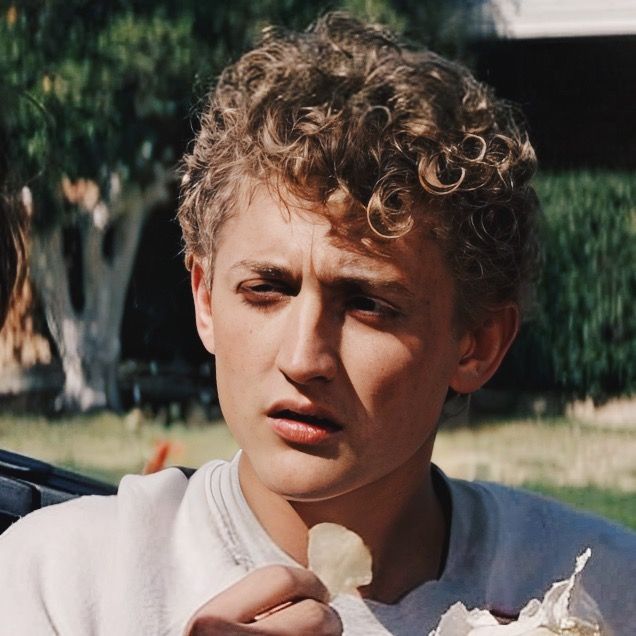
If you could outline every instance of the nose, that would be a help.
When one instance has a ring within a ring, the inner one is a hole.
[[[321,298],[309,293],[305,294],[301,292],[291,300],[284,326],[276,361],[279,370],[294,384],[305,384],[315,381],[329,381],[334,378],[338,367],[337,345],[339,337],[336,321],[329,316]]]

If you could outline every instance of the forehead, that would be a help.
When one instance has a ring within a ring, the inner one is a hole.
[[[372,278],[385,277],[406,283],[413,288],[424,285],[428,287],[441,279],[450,282],[450,276],[444,263],[439,245],[417,227],[402,237],[389,239],[376,237],[369,227],[366,218],[355,220],[349,210],[339,202],[322,206],[310,206],[287,197],[283,199],[262,186],[254,189],[235,209],[220,230],[217,243],[215,269],[220,265],[234,267],[240,262],[246,263],[278,262],[287,267],[310,267],[322,275],[333,277],[340,273],[355,272]]]

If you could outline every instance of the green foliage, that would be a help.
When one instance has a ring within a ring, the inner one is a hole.
[[[272,17],[293,26],[295,21],[309,22],[307,3],[287,0],[252,3],[239,0],[222,7],[208,3],[165,1],[153,3],[131,0],[95,4],[84,0],[50,0],[14,4],[0,14],[0,133],[2,140],[2,164],[10,167],[15,186],[27,183],[50,205],[40,206],[46,214],[52,214],[61,176],[93,178],[107,191],[110,173],[116,169],[124,180],[144,181],[150,178],[154,164],[175,165],[191,135],[189,124],[195,86],[200,96],[225,64],[247,46],[257,29]]]
[[[255,3],[250,0],[225,0],[215,3],[169,0],[116,0],[100,3],[83,0],[33,0],[10,3],[0,10],[0,163],[11,170],[15,188],[28,183],[35,192],[40,210],[54,223],[62,209],[59,199],[59,185],[62,175],[95,179],[107,193],[110,174],[116,169],[123,180],[147,181],[157,161],[165,166],[174,165],[192,134],[188,124],[193,108],[193,95],[200,98],[223,67],[246,49],[265,25],[274,24],[301,30],[319,15],[331,9],[346,9],[361,17],[386,23],[399,30],[406,29],[413,39],[442,46],[457,36],[459,2],[440,3],[433,0],[334,0],[309,3],[304,0],[265,0]]]
[[[119,169],[124,178],[142,179],[152,162],[176,161],[174,146],[187,106],[195,72],[206,67],[197,54],[202,47],[192,36],[193,19],[190,14],[168,19],[160,6],[151,13],[136,12],[133,3],[115,2],[100,6],[80,0],[69,1],[51,0],[47,2],[22,3],[11,7],[0,19],[0,79],[3,95],[9,96],[2,109],[3,136],[7,138],[4,161],[11,167],[15,180],[55,194],[61,175],[92,178],[105,185],[112,169]]]
[[[341,4],[341,8],[362,19],[387,25],[398,32],[404,32],[406,28],[407,22],[406,16],[401,14],[394,9],[393,3],[382,0],[343,0]]]
[[[635,175],[595,172],[568,172],[543,176],[536,182],[545,213],[544,224],[545,263],[538,289],[538,319],[524,335],[515,352],[518,369],[525,368],[536,379],[540,375],[550,388],[559,388],[577,396],[590,396],[599,401],[612,394],[633,393],[636,389],[636,179]]]
[[[591,486],[584,487],[560,486],[553,484],[532,482],[523,485],[524,487],[546,496],[558,499],[576,508],[590,512],[607,518],[632,529],[636,531],[636,498],[633,493],[607,490]]]
[[[204,3],[193,0],[115,0],[103,4],[81,0],[34,0],[13,3],[0,11],[0,168],[11,168],[15,188],[29,183],[47,223],[56,222],[63,209],[58,198],[61,175],[95,179],[107,193],[110,173],[116,169],[124,180],[143,182],[152,177],[153,165],[174,166],[192,135],[190,124],[196,99],[202,96],[221,69],[248,47],[266,23],[300,29],[329,9],[343,8],[363,18],[384,22],[446,54],[461,54],[466,37],[465,11],[471,2],[424,0],[337,0],[308,3],[304,0],[239,0]],[[543,176],[537,183],[545,210],[546,267],[539,288],[538,322],[523,334],[507,367],[523,382],[531,374],[533,384],[596,397],[636,390],[636,249],[635,240],[636,178],[630,175],[568,173]]]
[[[472,17],[471,12],[480,0],[390,0],[389,4],[396,15],[400,16],[403,24],[403,32],[405,36],[415,42],[424,44],[435,52],[456,59],[461,59],[466,63],[468,55],[467,46]]]

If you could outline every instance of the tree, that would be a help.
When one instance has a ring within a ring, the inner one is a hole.
[[[117,371],[120,353],[120,332],[126,292],[144,222],[153,209],[170,198],[177,160],[192,134],[188,127],[192,102],[207,89],[214,74],[243,51],[263,25],[272,23],[300,29],[326,9],[342,7],[360,15],[404,26],[413,3],[384,0],[347,0],[311,3],[301,0],[239,0],[204,3],[193,0],[113,0],[104,4],[83,0],[22,0],[8,6],[0,16],[0,139],[5,163],[11,166],[14,190],[23,190],[25,204],[32,210],[31,274],[64,370],[66,383],[58,401],[59,407],[86,409],[108,406],[118,408]],[[430,14],[419,10],[420,24]],[[435,2],[425,1],[430,13]]]
[[[48,326],[57,347],[65,373],[65,386],[58,405],[83,410],[106,406],[118,407],[117,368],[119,357],[119,332],[127,286],[144,221],[153,208],[170,198],[170,188],[194,78],[197,42],[192,40],[192,15],[184,15],[175,19],[160,10],[147,13],[127,3],[108,3],[108,7],[79,0],[30,3],[10,6],[0,22],[0,74],[3,98],[1,115],[6,163],[11,167],[14,189],[23,187],[24,201],[34,217],[30,264],[33,281],[42,300]]]
[[[174,195],[175,166],[190,132],[187,127],[194,86],[199,95],[213,75],[250,41],[255,30],[272,16],[275,22],[308,21],[310,9],[302,2],[265,2],[255,6],[242,0],[222,6],[172,0],[151,4],[140,0],[119,0],[98,4],[85,0],[45,0],[11,4],[0,18],[0,133],[5,163],[11,166],[13,190],[22,190],[24,203],[32,213],[31,276],[44,308],[45,318],[64,369],[65,385],[57,403],[59,407],[84,410],[108,406],[118,408],[117,370],[120,352],[120,331],[126,291],[144,222],[153,209]]]

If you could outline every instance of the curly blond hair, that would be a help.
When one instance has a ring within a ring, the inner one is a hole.
[[[537,255],[535,228],[538,206],[530,181],[537,163],[519,113],[473,77],[465,67],[430,52],[409,47],[384,27],[365,24],[342,12],[328,13],[302,34],[273,28],[266,29],[258,46],[225,69],[211,95],[191,152],[186,155],[179,218],[183,232],[187,267],[196,259],[212,266],[219,229],[236,205],[242,185],[247,181],[267,184],[313,205],[324,206],[333,200],[346,201],[349,212],[365,223],[368,241],[387,242],[420,224],[441,246],[456,283],[459,320],[470,324],[489,309],[510,301],[525,305]]]

